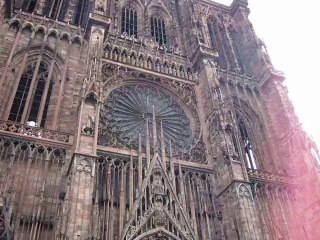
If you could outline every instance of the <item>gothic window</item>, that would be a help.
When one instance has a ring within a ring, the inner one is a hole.
[[[66,10],[67,7],[66,2],[68,1],[64,0],[47,0],[46,4],[45,15],[48,17],[62,21],[64,17]]]
[[[231,43],[228,35],[227,29],[223,28],[222,28],[220,32],[221,38],[221,42],[225,57],[226,61],[228,65],[229,68],[230,66],[233,71],[236,67],[236,65],[233,53],[232,52],[232,46],[229,44]]]
[[[237,38],[237,34],[235,30],[231,31],[232,45],[235,55],[237,62],[241,72],[244,72],[244,67],[240,51],[238,44]]]
[[[255,170],[257,170],[257,166],[256,161],[255,154],[251,137],[245,124],[245,123],[242,118],[240,118],[237,114],[239,132],[240,134],[241,145],[242,145],[244,151],[246,164],[248,169]]]
[[[29,90],[32,79],[35,66],[34,65],[30,66],[29,66],[22,76],[19,83],[16,93],[13,103],[10,113],[9,120],[20,122],[25,106],[26,100],[29,93]]]
[[[166,31],[165,21],[163,19],[156,17],[151,17],[151,35],[155,42],[159,43],[161,45],[167,44],[167,40]]]
[[[27,12],[33,12],[35,9],[37,2],[37,0],[23,0],[22,5],[22,10],[26,11]]]
[[[88,7],[89,1],[87,0],[79,0],[76,7],[74,15],[74,24],[83,26],[85,24],[88,12]]]
[[[43,62],[41,62],[37,73],[35,73],[36,63],[30,65],[25,71],[21,77],[13,102],[9,116],[9,120],[19,122],[23,119],[22,118],[23,114],[28,107],[26,102],[29,95],[31,94],[30,103],[30,107],[28,112],[27,121],[32,122],[36,125],[39,121],[41,127],[43,127],[47,116],[47,111],[53,86],[53,82],[48,83],[48,65]],[[37,74],[35,81],[35,87],[34,91],[30,90],[30,86],[32,81],[34,77],[34,74]],[[43,111],[40,110],[43,109]]]
[[[138,33],[137,26],[138,22],[137,17],[137,13],[135,10],[127,8],[123,8],[122,10],[121,29],[121,33],[125,33],[130,36],[134,36],[137,37],[137,31]]]
[[[104,145],[111,145],[118,144],[130,147],[138,147],[138,137],[140,132],[142,139],[146,139],[147,134],[146,127],[148,123],[149,134],[152,135],[153,111],[155,115],[159,141],[160,143],[160,131],[162,123],[166,145],[169,146],[169,140],[171,140],[173,149],[182,150],[187,149],[191,142],[192,138],[192,133],[189,119],[183,110],[171,97],[155,88],[148,87],[143,85],[127,85],[112,91],[108,99],[104,104],[101,117],[101,127],[106,128],[100,136],[99,144]]]
[[[219,55],[217,61],[218,59],[218,63],[221,67],[226,68],[227,64],[227,63],[224,50],[222,44],[219,34],[219,30],[216,23],[212,22],[208,22],[208,28],[210,37],[211,45],[214,50],[218,52]]]

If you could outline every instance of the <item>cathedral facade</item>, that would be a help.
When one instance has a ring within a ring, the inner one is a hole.
[[[171,240],[316,240],[320,238],[320,161],[317,147],[301,128],[283,84],[284,74],[273,67],[264,42],[257,37],[248,18],[249,10],[247,0],[236,0],[229,6],[205,0],[0,0],[0,240],[154,240],[158,239]]]

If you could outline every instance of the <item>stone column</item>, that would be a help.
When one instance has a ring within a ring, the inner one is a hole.
[[[88,155],[74,154],[71,169],[69,173],[69,178],[70,180],[65,199],[57,234],[58,239],[92,239],[93,235],[93,222],[94,200],[93,192],[95,177],[94,171],[95,159],[96,158]]]
[[[225,230],[224,234],[225,234],[226,239],[246,239],[255,240],[262,239],[262,233],[257,212],[250,185],[244,182],[235,181],[216,197],[219,204],[220,216]]]

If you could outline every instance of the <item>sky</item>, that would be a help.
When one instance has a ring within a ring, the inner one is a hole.
[[[320,76],[319,72],[320,68],[320,20],[318,11],[320,3],[315,0],[294,1],[290,0],[249,0],[249,7],[251,11],[249,18],[253,24],[256,34],[265,42],[272,61],[275,68],[285,73],[286,79],[284,83],[288,88],[289,92],[289,96],[293,103],[295,110],[304,129],[314,140],[320,148]],[[216,0],[214,1],[229,5],[233,1],[231,0]]]

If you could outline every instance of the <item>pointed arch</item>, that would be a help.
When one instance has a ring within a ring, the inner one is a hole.
[[[208,18],[207,22],[207,26],[209,34],[211,45],[211,46],[214,50],[218,52],[218,65],[219,65],[224,68],[228,67],[227,66],[227,62],[226,55],[224,50],[220,33],[220,26],[219,21],[215,18],[211,16],[211,17]]]
[[[158,154],[156,153],[153,157],[147,170],[146,176],[142,183],[142,185],[138,197],[135,202],[129,220],[124,228],[120,239],[136,240],[143,239],[147,236],[152,235],[160,231],[166,233],[166,235],[179,239],[172,233],[165,229],[165,222],[170,222],[174,224],[177,231],[183,239],[194,238],[195,235],[190,224],[187,219],[186,213],[183,208],[169,178]],[[149,208],[143,217],[144,221],[135,221],[142,197],[145,193],[148,186],[149,186],[153,189],[157,188],[160,192],[156,191],[152,191],[149,198],[151,202]],[[167,188],[176,203],[177,214],[173,216],[173,212],[168,210],[166,206],[166,202],[163,201],[164,199],[160,201],[162,206],[157,205],[156,202],[160,200],[159,196],[162,196]],[[143,234],[138,235],[140,231],[151,218],[156,222],[155,226]],[[176,216],[180,214],[180,218]],[[178,218],[179,222],[175,220]],[[160,208],[155,207],[156,205]]]
[[[6,77],[10,91],[4,94],[3,99],[7,99],[5,111],[5,118],[11,121],[19,122],[23,124],[30,122],[31,126],[44,127],[47,119],[51,98],[54,91],[55,82],[59,79],[61,70],[63,65],[63,59],[58,54],[54,54],[53,50],[47,46],[44,48],[42,53],[40,53],[41,49],[39,46],[34,46],[27,49],[23,49],[16,53],[13,58],[12,65],[13,70],[8,73]],[[24,66],[21,63],[27,50],[28,52],[28,58]]]
[[[241,155],[244,162],[246,166],[249,171],[255,171],[262,168],[261,156],[260,153],[260,148],[259,144],[264,137],[264,131],[262,127],[262,120],[258,114],[244,101],[240,99],[236,96],[232,96],[230,100],[229,107],[231,109],[228,114],[228,121],[235,124],[234,128],[231,125],[228,129],[234,149],[239,156]]]
[[[243,118],[238,114],[236,114],[238,130],[239,130],[239,134],[240,144],[242,147],[244,154],[246,165],[248,169],[253,170],[257,170],[258,167],[257,162],[257,155],[256,155],[254,146],[253,141],[253,137],[248,128]]]
[[[146,238],[154,235],[157,236],[157,234],[161,234],[160,237],[162,237],[157,239],[164,239],[164,240],[168,239],[181,240],[177,236],[166,230],[161,228],[157,228],[153,229],[140,235],[133,240],[142,240]]]
[[[53,83],[49,78],[49,68],[48,64],[42,61],[39,67],[38,72],[35,72],[37,67],[35,62],[31,63],[26,69],[22,75],[20,79],[10,111],[9,120],[17,122],[21,122],[23,114],[26,110],[26,108],[29,108],[28,112],[27,121],[32,122],[32,126],[44,126],[46,119],[47,115],[47,111],[52,91]],[[31,83],[34,78],[37,83],[35,89],[30,89]],[[28,107],[27,99],[31,94],[31,99],[30,104]],[[39,112],[41,108],[41,104],[44,104],[43,111]]]
[[[232,26],[231,26],[228,31],[230,32],[231,42],[232,47],[235,55],[235,59],[239,68],[240,72],[246,72],[246,71],[242,55],[240,46],[239,45],[240,41],[239,40],[239,34],[237,30]]]

